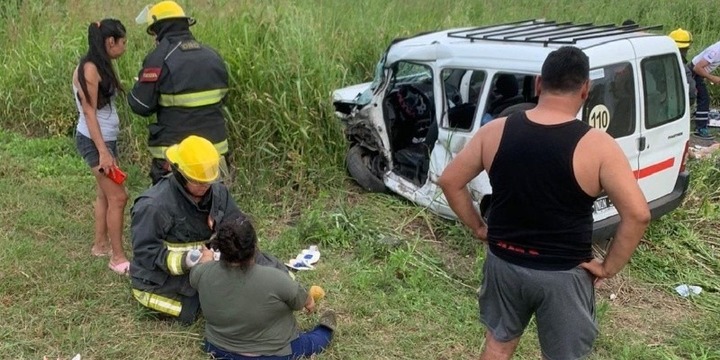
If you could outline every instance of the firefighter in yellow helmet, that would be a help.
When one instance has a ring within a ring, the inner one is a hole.
[[[669,33],[669,35],[675,42],[677,46],[681,51],[683,53],[683,58],[685,58],[687,51],[693,42],[692,35],[689,31],[681,28],[678,28]],[[684,53],[682,50],[685,50]]]
[[[135,201],[131,211],[131,234],[134,255],[130,267],[133,297],[144,306],[187,324],[192,323],[199,311],[199,299],[197,293],[189,284],[189,270],[196,264],[213,260],[213,253],[206,245],[214,234],[218,224],[244,215],[230,195],[226,186],[220,182],[220,155],[215,146],[208,140],[193,134],[175,145],[168,147],[165,153],[166,159],[171,165],[171,174],[160,178],[158,182],[138,197]],[[256,255],[256,264],[272,266],[287,272],[285,265],[274,257],[258,251]]]
[[[696,106],[696,102],[698,99],[698,90],[696,81],[694,75],[692,62],[687,60],[687,54],[693,41],[692,34],[687,30],[681,28],[677,28],[669,33],[668,36],[674,40],[679,51],[683,62],[685,65],[685,71],[687,79],[689,99],[691,108],[692,109],[693,119],[697,119]],[[700,130],[697,121],[694,121],[696,130],[699,134]]]
[[[187,15],[181,6],[173,1],[163,1],[146,7],[136,18],[136,22],[147,25],[146,32],[156,38],[156,47],[146,56],[136,81],[128,97],[129,106],[136,114],[146,117],[156,114],[157,121],[149,125],[148,147],[153,158],[150,173],[153,184],[170,171],[169,165],[164,156],[167,147],[177,143],[192,134],[201,136],[211,141],[221,155],[221,169],[226,168],[224,155],[228,152],[227,132],[223,109],[223,102],[227,94],[229,78],[225,63],[219,54],[211,48],[198,42],[190,31],[190,26],[195,25],[195,20]]]

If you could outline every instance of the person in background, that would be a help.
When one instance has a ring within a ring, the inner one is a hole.
[[[206,320],[204,349],[215,359],[238,360],[287,360],[308,357],[321,352],[330,344],[336,325],[336,314],[331,310],[326,311],[320,316],[319,325],[307,332],[300,332],[293,312],[304,309],[309,313],[315,311],[315,301],[304,287],[277,269],[256,265],[257,236],[249,219],[243,215],[224,222],[219,226],[217,236],[209,243],[210,247],[219,249],[221,254],[218,262],[208,261],[192,268],[190,274],[190,283],[199,293],[203,315]]]
[[[189,284],[189,270],[207,256],[213,255],[206,243],[214,236],[217,226],[225,219],[243,215],[225,185],[220,182],[220,154],[209,140],[193,135],[166,150],[166,158],[171,165],[172,173],[162,178],[154,185],[139,196],[135,201],[131,211],[131,232],[134,256],[130,268],[133,297],[144,306],[186,324],[193,323],[199,312],[199,301],[197,293]],[[287,267],[273,256],[258,251],[254,258],[258,264],[277,268],[287,274]]]
[[[163,1],[156,4],[146,7],[135,21],[148,24],[147,33],[155,37],[156,47],[145,58],[137,79],[128,97],[128,103],[134,113],[146,117],[157,114],[157,121],[149,125],[148,147],[153,159],[151,164],[150,175],[153,184],[157,183],[161,177],[172,171],[164,156],[167,147],[178,143],[191,134],[210,140],[221,154],[221,169],[225,181],[229,180],[225,155],[228,151],[227,131],[223,111],[223,101],[227,95],[229,78],[225,62],[215,50],[197,41],[189,29],[196,21],[187,16],[182,8],[175,1]]]
[[[710,99],[705,80],[706,79],[712,84],[720,84],[720,77],[711,73],[720,65],[720,42],[717,42],[704,50],[693,58],[689,64],[692,70],[693,76],[696,83],[697,93],[697,107],[694,115],[695,125],[695,130],[694,135],[706,139],[713,139],[708,130],[710,103]]]
[[[128,195],[123,185],[113,182],[107,175],[116,170],[118,153],[117,142],[120,126],[120,122],[115,100],[118,93],[122,91],[121,83],[113,67],[112,61],[122,56],[126,48],[126,29],[120,21],[115,19],[103,19],[102,21],[90,23],[88,27],[88,52],[83,55],[73,73],[72,80],[73,92],[79,115],[75,138],[77,150],[90,168],[96,182],[96,198],[94,206],[95,232],[91,253],[95,256],[110,256],[109,268],[119,274],[127,274],[129,264],[123,249],[123,217]]]
[[[543,357],[549,359],[578,359],[589,355],[598,333],[595,317],[594,285],[617,274],[627,263],[642,237],[650,219],[650,210],[623,151],[611,136],[575,118],[589,94],[589,59],[579,48],[568,46],[552,51],[543,63],[540,77],[535,81],[540,100],[535,108],[495,120],[482,127],[443,172],[438,182],[451,208],[474,235],[488,245],[479,297],[481,321],[486,327],[486,344],[480,359],[510,359],[533,315],[536,319],[538,336]],[[606,192],[621,217],[618,229],[603,262],[592,258],[593,203],[602,192]],[[466,184],[486,170],[493,190],[493,196],[486,224],[474,205]]]
[[[694,108],[697,97],[697,86],[693,76],[693,72],[690,63],[687,59],[687,54],[692,43],[692,35],[689,31],[679,28],[670,32],[668,36],[674,40],[679,50],[683,64],[685,65],[685,71],[687,80],[690,105],[691,108]]]

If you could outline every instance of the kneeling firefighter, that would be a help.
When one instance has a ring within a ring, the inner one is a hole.
[[[213,253],[206,245],[223,219],[233,219],[243,215],[224,184],[220,182],[220,154],[209,140],[194,135],[188,137],[178,144],[169,147],[166,152],[166,159],[171,165],[172,173],[164,177],[136,199],[131,211],[131,233],[134,256],[130,268],[133,297],[144,306],[188,324],[194,321],[199,311],[199,300],[197,292],[189,284],[189,269],[200,262],[213,261]],[[287,268],[276,258],[258,251],[255,262],[260,265],[273,266],[287,273]]]

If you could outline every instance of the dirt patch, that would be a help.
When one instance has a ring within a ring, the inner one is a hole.
[[[651,346],[665,343],[673,334],[680,324],[684,323],[689,319],[699,316],[698,312],[682,298],[671,294],[647,284],[642,284],[635,280],[623,275],[619,275],[607,281],[596,293],[598,302],[603,301],[609,303],[609,310],[602,324],[602,333],[631,333],[645,340],[644,343]],[[614,299],[610,300],[611,294],[615,294]]]
[[[712,131],[713,138],[705,139],[706,138],[701,138],[692,134],[690,135],[689,140],[689,144],[691,147],[696,146],[707,147],[717,143],[716,138],[718,136],[718,132],[716,131]]]

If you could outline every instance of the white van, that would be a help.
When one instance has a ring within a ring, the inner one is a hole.
[[[364,188],[371,191],[392,191],[445,217],[456,218],[436,182],[446,166],[482,125],[496,117],[534,106],[537,99],[534,84],[548,53],[562,46],[571,45],[582,49],[590,59],[591,90],[587,101],[577,118],[612,135],[625,152],[655,219],[679,206],[687,190],[689,175],[685,167],[690,129],[687,85],[680,54],[670,37],[651,33],[660,26],[653,27],[577,24],[540,20],[529,20],[503,24],[432,32],[393,41],[378,63],[373,82],[336,90],[333,95],[336,114],[344,121],[349,148],[346,159],[349,173]],[[597,241],[612,238],[619,220],[617,211],[604,195],[595,202],[593,239]],[[468,185],[479,209],[485,212],[492,198],[492,190],[486,173],[482,173]]]

